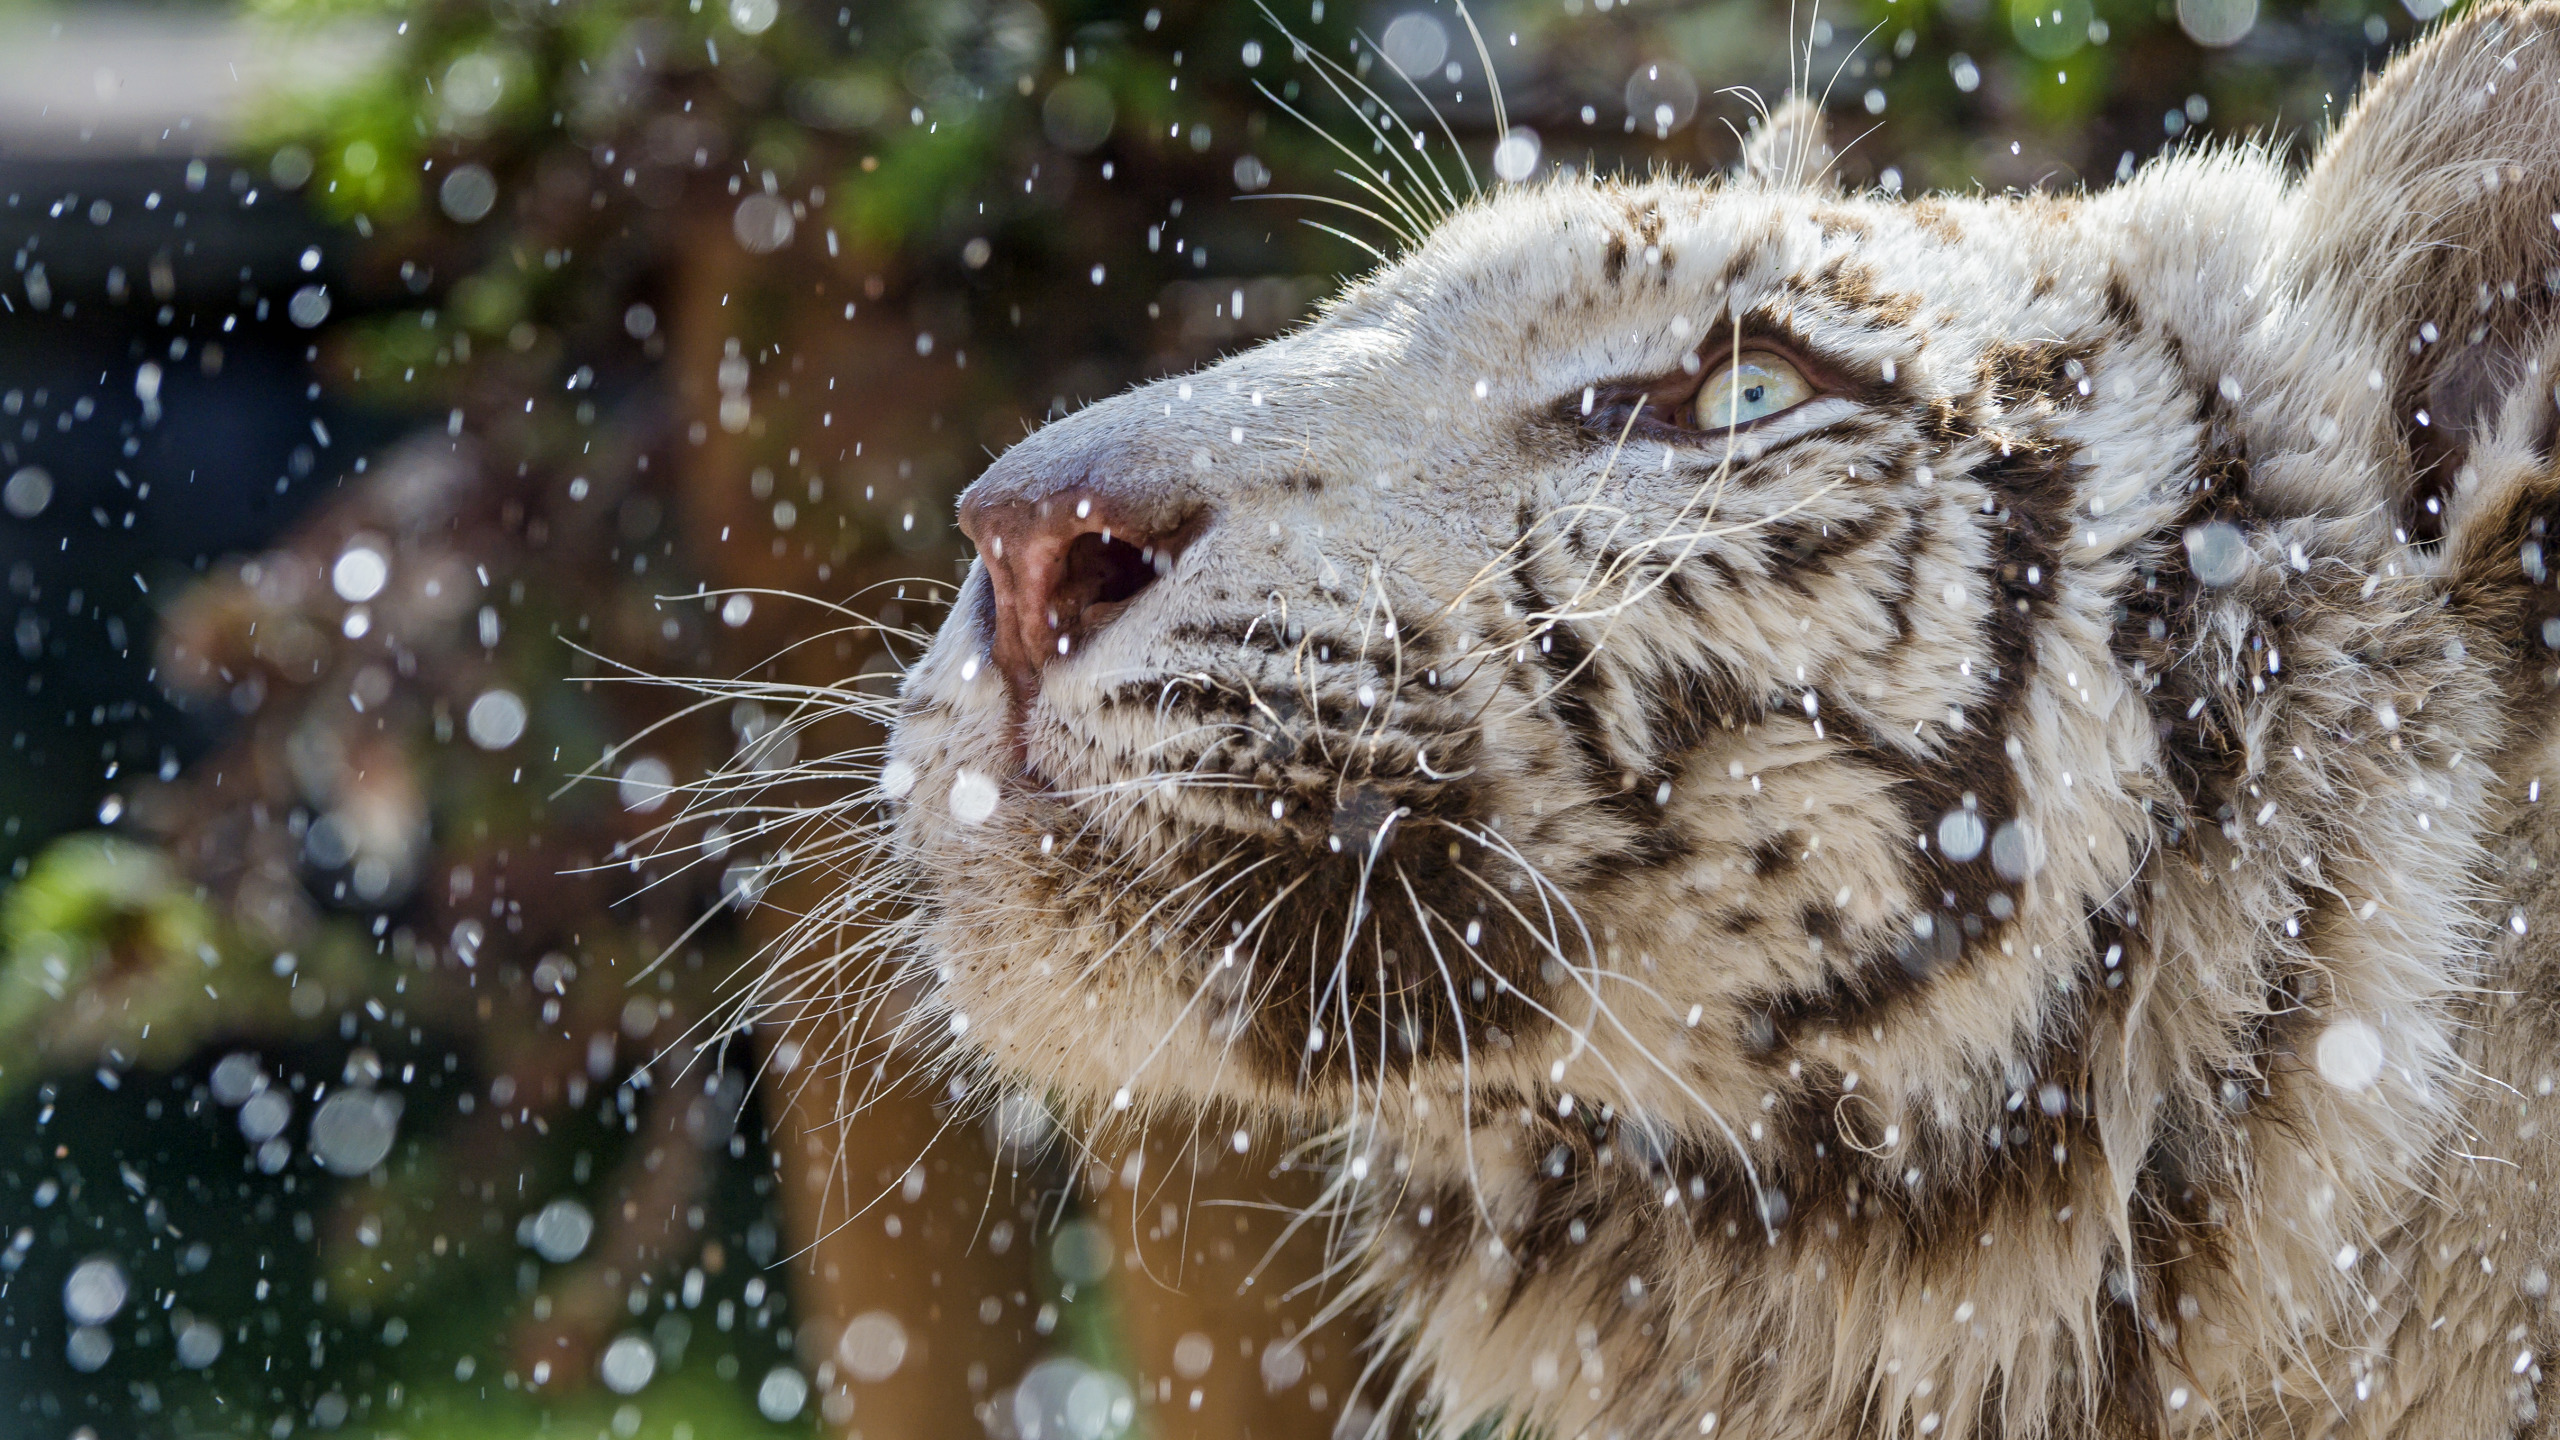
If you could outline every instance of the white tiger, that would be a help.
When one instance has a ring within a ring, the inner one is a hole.
[[[1225,1112],[1341,1132],[1357,1288],[1401,1362],[1399,1389],[1438,1434],[1620,1437],[2489,1436],[2547,1432],[2560,1034],[2550,716],[2560,601],[2551,580],[2560,273],[2560,5],[2479,7],[2388,68],[2297,179],[2252,146],[2175,154],[2101,194],[1916,199],[1838,193],[1809,106],[1782,108],[1729,182],[1550,180],[1469,205],[1290,336],[1052,423],[997,460],[961,505],[982,557],[903,694],[884,781],[927,1015],[970,1063],[1102,1115]]]

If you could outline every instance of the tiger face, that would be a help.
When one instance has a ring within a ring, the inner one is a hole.
[[[937,1014],[994,1068],[1096,1108],[1227,1106],[1351,1131],[1400,1177],[1376,1202],[1373,1269],[1393,1324],[1435,1359],[1447,1413],[1617,1420],[1881,1415],[2030,1434],[2172,1368],[2226,1421],[2288,1392],[2261,1360],[2166,1357],[2157,1320],[2182,1303],[2285,1348],[2356,1309],[2354,1262],[2461,1108],[2459,995],[2484,964],[2470,898],[2498,806],[2491,769],[2544,665],[2538,550],[2551,456],[2555,19],[2545,7],[2485,10],[2392,72],[2301,179],[2249,148],[2176,155],[2099,195],[1911,199],[1831,187],[1809,110],[1781,111],[1729,181],[1550,181],[1475,202],[1289,336],[1056,421],[995,461],[961,503],[980,557],[905,691],[884,780]],[[2239,1274],[2194,1237],[2259,1204],[2277,1152],[2317,1155],[2326,1198],[2265,1225]],[[1620,1387],[1524,1389],[1548,1291],[1613,1356]],[[2306,1059],[2343,1024],[2383,1038],[2361,1087],[2319,1082]],[[1628,1285],[1725,1338],[1704,1361],[1630,1307]],[[1832,1363],[1777,1377],[1731,1346],[1799,1333]],[[1970,1327],[1921,1314],[1961,1286]],[[2512,107],[2449,103],[2500,81]]]
[[[2140,854],[2216,817],[2180,813],[2154,624],[2206,583],[2282,585],[2284,547],[2227,519],[2248,479],[2229,433],[2254,391],[2282,445],[2313,451],[2318,423],[2371,425],[2358,356],[2327,355],[2325,377],[2256,374],[2238,344],[2181,337],[2141,253],[2156,237],[2234,297],[2262,278],[2273,177],[2229,159],[2204,187],[2161,175],[2097,200],[1892,201],[1772,185],[1554,184],[1485,202],[1286,339],[1101,403],[1015,446],[969,491],[961,517],[982,551],[934,651],[910,680],[895,754],[913,780],[900,823],[928,874],[949,1003],[994,1052],[1086,1085],[1333,1108],[1378,1089],[1539,1088],[1569,1054],[1624,1108],[1677,1111],[1782,1067],[1817,1029],[1911,1032],[1919,1068],[2005,1053],[2090,970],[2085,911],[2128,880]],[[2349,476],[2300,539],[2380,550],[2396,517]],[[2307,382],[2340,402],[2306,414],[2291,393]],[[2152,237],[2150,215],[2175,208],[2178,234]]]

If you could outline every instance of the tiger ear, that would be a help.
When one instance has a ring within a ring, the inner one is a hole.
[[[2393,415],[2403,526],[2413,539],[2433,539],[2488,495],[2472,495],[2492,458],[2513,473],[2519,445],[2549,460],[2560,282],[2560,3],[2496,3],[2473,9],[2394,61],[2375,78],[2322,147],[2299,191],[2292,272],[2316,311],[2347,315],[2375,361],[2366,379]]]
[[[1814,188],[1827,183],[1834,156],[1827,137],[1827,121],[1819,105],[1801,94],[1792,95],[1754,121],[1744,139],[1737,177],[1742,183],[1767,188]]]

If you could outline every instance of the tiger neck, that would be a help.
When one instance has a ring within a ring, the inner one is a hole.
[[[2139,909],[2121,906],[2093,932],[2093,964],[2073,999],[2053,1005],[2030,1053],[1974,1072],[1959,1102],[1894,1136],[1848,1074],[1818,1069],[1761,1120],[1789,1144],[1746,1147],[1748,1166],[1723,1135],[1662,1137],[1607,1111],[1544,1093],[1486,1095],[1467,1143],[1413,1138],[1409,1182],[1378,1219],[1391,1320],[1467,1393],[1542,1373],[1534,1347],[1569,1313],[1590,1329],[1609,1392],[1651,1389],[1664,1410],[1712,1395],[1726,1418],[1904,1413],[1961,1436],[1991,1407],[2148,1435],[2221,1410],[2247,1412],[2288,1383],[2268,1357],[2325,1354],[2364,1326],[2372,1256],[2387,1251],[2458,1127],[2454,995],[2469,964],[2456,907],[2421,912],[2390,893],[2364,896],[2434,920],[2438,948],[2411,959],[2412,925],[2376,928],[2352,892],[2296,913],[2292,927],[2250,920],[2263,892],[2212,836],[2154,866]],[[2359,1075],[2357,1053],[2324,1054],[2324,1035],[2388,1014],[2396,1073]],[[1569,1418],[1588,1393],[1561,1381],[1521,1397]],[[2319,1375],[2293,1373],[2293,1394],[2319,1393]],[[1779,1373],[1760,1357],[1802,1357]]]

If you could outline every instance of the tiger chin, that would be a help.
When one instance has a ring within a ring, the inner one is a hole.
[[[2552,1434],[2550,1268],[2560,1265],[2560,898],[2551,885],[2560,559],[2560,5],[2477,7],[2382,71],[2300,174],[2254,146],[2191,148],[2096,194],[1907,199],[1837,186],[1814,110],[1790,103],[1757,128],[1727,179],[1534,183],[1467,204],[1291,335],[1061,419],[1002,455],[961,502],[980,559],[902,695],[886,775],[920,978],[963,1063],[1095,1114],[1226,1115],[1340,1136],[1352,1290],[1379,1322],[1395,1398],[1435,1434],[1621,1437],[2507,1436]]]

